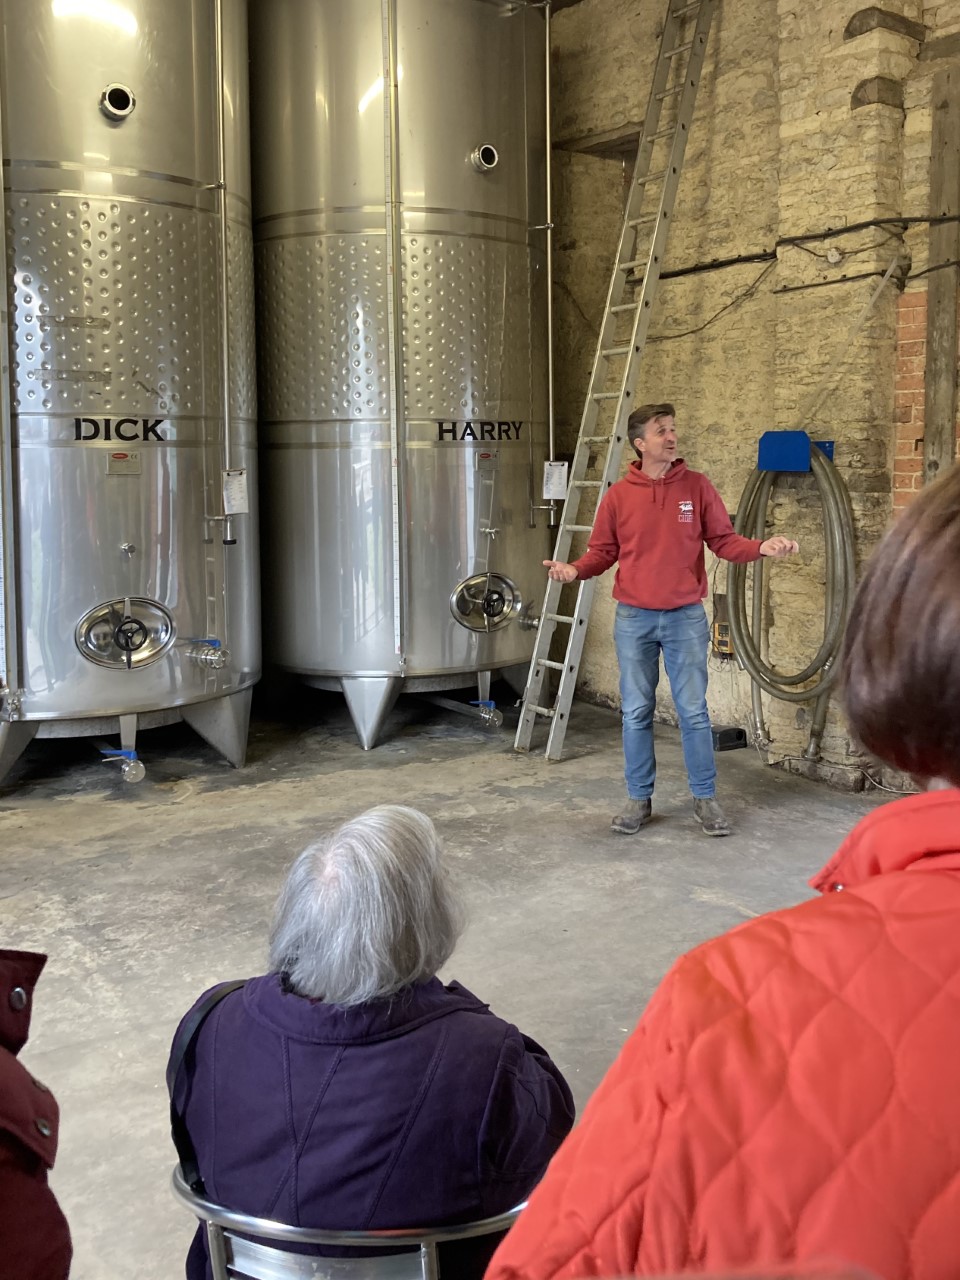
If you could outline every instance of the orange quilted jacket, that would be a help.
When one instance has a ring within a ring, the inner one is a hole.
[[[960,1275],[960,790],[930,792],[882,806],[861,822],[812,884],[824,895],[793,908],[762,916],[686,954],[674,965],[492,1263],[486,1280],[552,1280],[567,1277],[647,1275],[819,1260],[864,1265],[886,1280],[957,1280]]]

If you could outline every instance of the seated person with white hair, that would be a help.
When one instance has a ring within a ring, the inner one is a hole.
[[[293,864],[279,898],[270,946],[270,973],[249,980],[215,1004],[200,1025],[178,1075],[175,1102],[188,1130],[208,1199],[239,1211],[304,1227],[335,1230],[373,1230],[463,1223],[501,1213],[526,1199],[574,1121],[570,1088],[545,1051],[456,982],[445,985],[435,975],[452,954],[463,925],[462,908],[449,883],[440,843],[431,820],[411,807],[383,806],[372,809],[306,849]],[[211,1275],[203,1230],[198,1230],[187,1258],[187,1280],[203,1280]],[[475,1256],[472,1240],[459,1247],[476,1260],[469,1269],[480,1275],[485,1258]]]

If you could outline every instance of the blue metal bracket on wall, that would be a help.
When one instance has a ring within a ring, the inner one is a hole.
[[[834,457],[834,441],[813,441],[805,431],[768,431],[761,436],[758,449],[758,471],[768,471],[804,473],[811,471],[810,450],[813,445],[819,448],[831,462]]]

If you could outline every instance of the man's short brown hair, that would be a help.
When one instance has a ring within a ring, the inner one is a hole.
[[[640,406],[631,413],[628,419],[628,438],[631,444],[644,436],[647,425],[652,419],[663,416],[675,417],[675,410],[673,405],[668,403],[651,403]]]
[[[960,787],[960,467],[954,467],[946,476],[921,492],[885,537],[871,559],[855,598],[842,656],[842,681],[849,726],[860,743],[878,758],[920,779],[940,778]]]

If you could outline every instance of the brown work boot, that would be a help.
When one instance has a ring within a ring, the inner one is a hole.
[[[732,828],[722,808],[714,797],[694,799],[694,811],[697,818],[700,822],[704,833],[710,836],[726,836],[732,833]]]
[[[652,811],[652,803],[649,798],[643,799],[628,798],[626,805],[623,811],[614,817],[611,822],[611,830],[618,833],[631,834],[638,832],[650,820]]]

